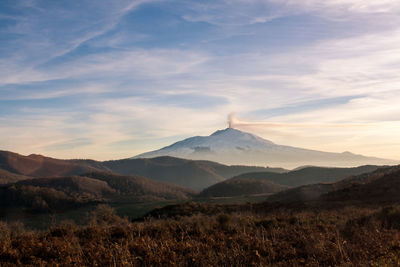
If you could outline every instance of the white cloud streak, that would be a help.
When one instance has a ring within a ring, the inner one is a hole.
[[[20,2],[22,10],[27,13],[23,16],[15,17],[15,25],[8,27],[5,33],[9,33],[16,34],[24,37],[21,39],[17,37],[9,47],[8,56],[1,58],[0,65],[0,84],[15,83],[22,83],[32,81],[41,81],[49,79],[48,75],[37,70],[37,66],[63,56],[73,51],[86,42],[107,32],[113,29],[121,19],[128,13],[142,4],[152,0],[119,1],[106,1],[93,3],[89,1],[81,1],[82,8],[78,9],[74,8],[68,9],[57,7],[57,2],[47,8],[38,7],[36,1]],[[52,23],[58,23],[58,26],[52,27]],[[35,8],[35,12],[30,11]],[[86,11],[90,8],[90,12]]]
[[[396,0],[300,0],[221,0],[210,3],[191,3],[188,8],[189,12],[184,16],[187,20],[194,21],[204,21],[212,24],[232,26],[260,23],[265,23],[277,18],[293,15],[297,15],[307,13],[314,13],[330,19],[346,19],[350,16],[355,16],[367,14],[393,15],[397,16],[400,9],[400,3]]]

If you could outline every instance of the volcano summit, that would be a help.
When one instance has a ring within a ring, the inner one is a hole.
[[[245,132],[232,128],[227,128],[215,132],[209,136],[196,136],[179,141],[169,146],[160,149],[135,156],[134,158],[151,158],[161,156],[169,156],[199,160],[209,160],[232,165],[238,164],[268,166],[276,166],[290,168],[306,165],[346,167],[356,166],[369,164],[378,165],[388,165],[398,163],[392,160],[370,157],[355,154],[348,152],[339,153],[325,152],[294,147],[276,144],[253,134]]]

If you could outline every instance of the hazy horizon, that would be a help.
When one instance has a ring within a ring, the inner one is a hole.
[[[185,1],[154,1],[146,0],[124,1],[60,1],[17,0],[0,2],[0,127],[1,149],[24,154],[39,154],[59,158],[87,158],[102,160],[126,158],[157,149],[192,136],[205,136],[228,126],[227,117],[230,113],[233,128],[252,133],[278,144],[331,152],[349,152],[369,156],[400,160],[400,80],[400,2],[394,0],[304,1],[281,0]]]

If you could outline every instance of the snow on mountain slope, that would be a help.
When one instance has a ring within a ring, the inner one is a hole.
[[[292,168],[304,165],[331,166],[341,166],[346,167],[370,164],[384,165],[387,164],[396,164],[397,162],[390,160],[361,156],[347,152],[341,153],[335,153],[304,149],[276,144],[255,135],[231,128],[219,130],[208,136],[199,136],[191,137],[155,151],[144,153],[136,156],[135,158],[149,158],[161,156],[171,156],[199,160],[209,160],[227,164],[257,165],[264,166],[277,166],[287,168]]]

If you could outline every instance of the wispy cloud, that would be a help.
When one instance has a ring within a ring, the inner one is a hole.
[[[332,19],[347,19],[351,16],[354,16],[366,14],[395,15],[400,11],[400,5],[398,1],[394,0],[327,0],[323,1],[315,0],[300,1],[296,0],[219,0],[207,3],[203,2],[188,3],[186,7],[184,18],[193,21],[202,21],[213,24],[220,25],[232,26],[261,23],[265,23],[281,17],[285,17],[307,13],[311,13],[323,16]]]
[[[44,63],[72,52],[86,42],[111,30],[115,27],[120,19],[129,12],[146,1],[138,0],[136,1],[104,1],[96,3],[88,1],[82,1],[65,5],[61,2],[54,2],[46,6],[42,6],[36,1],[16,1],[9,5],[4,2],[4,10],[12,11],[16,10],[20,15],[13,17],[10,25],[1,29],[1,34],[5,36],[11,35],[0,47],[4,52],[0,54],[2,60],[0,64],[0,70],[2,70],[1,83],[15,83],[33,81],[40,81],[46,79],[46,75],[36,70],[36,66]]]
[[[335,123],[337,124],[329,123],[319,123],[321,124],[313,123],[277,123],[265,121],[251,121],[240,119],[237,117],[235,113],[231,113],[228,117],[229,128],[230,127],[234,128],[237,127],[241,128],[252,127],[275,128],[302,128],[306,129],[325,128],[352,128],[369,127],[373,127],[376,125],[372,124],[365,124]]]
[[[280,3],[284,4],[288,6],[301,7],[307,10],[316,10],[329,13],[334,12],[338,15],[340,11],[343,14],[344,11],[355,13],[394,13],[400,11],[400,5],[398,1],[392,0],[328,0],[324,1],[312,0],[303,1],[289,0],[272,0],[272,2]]]

